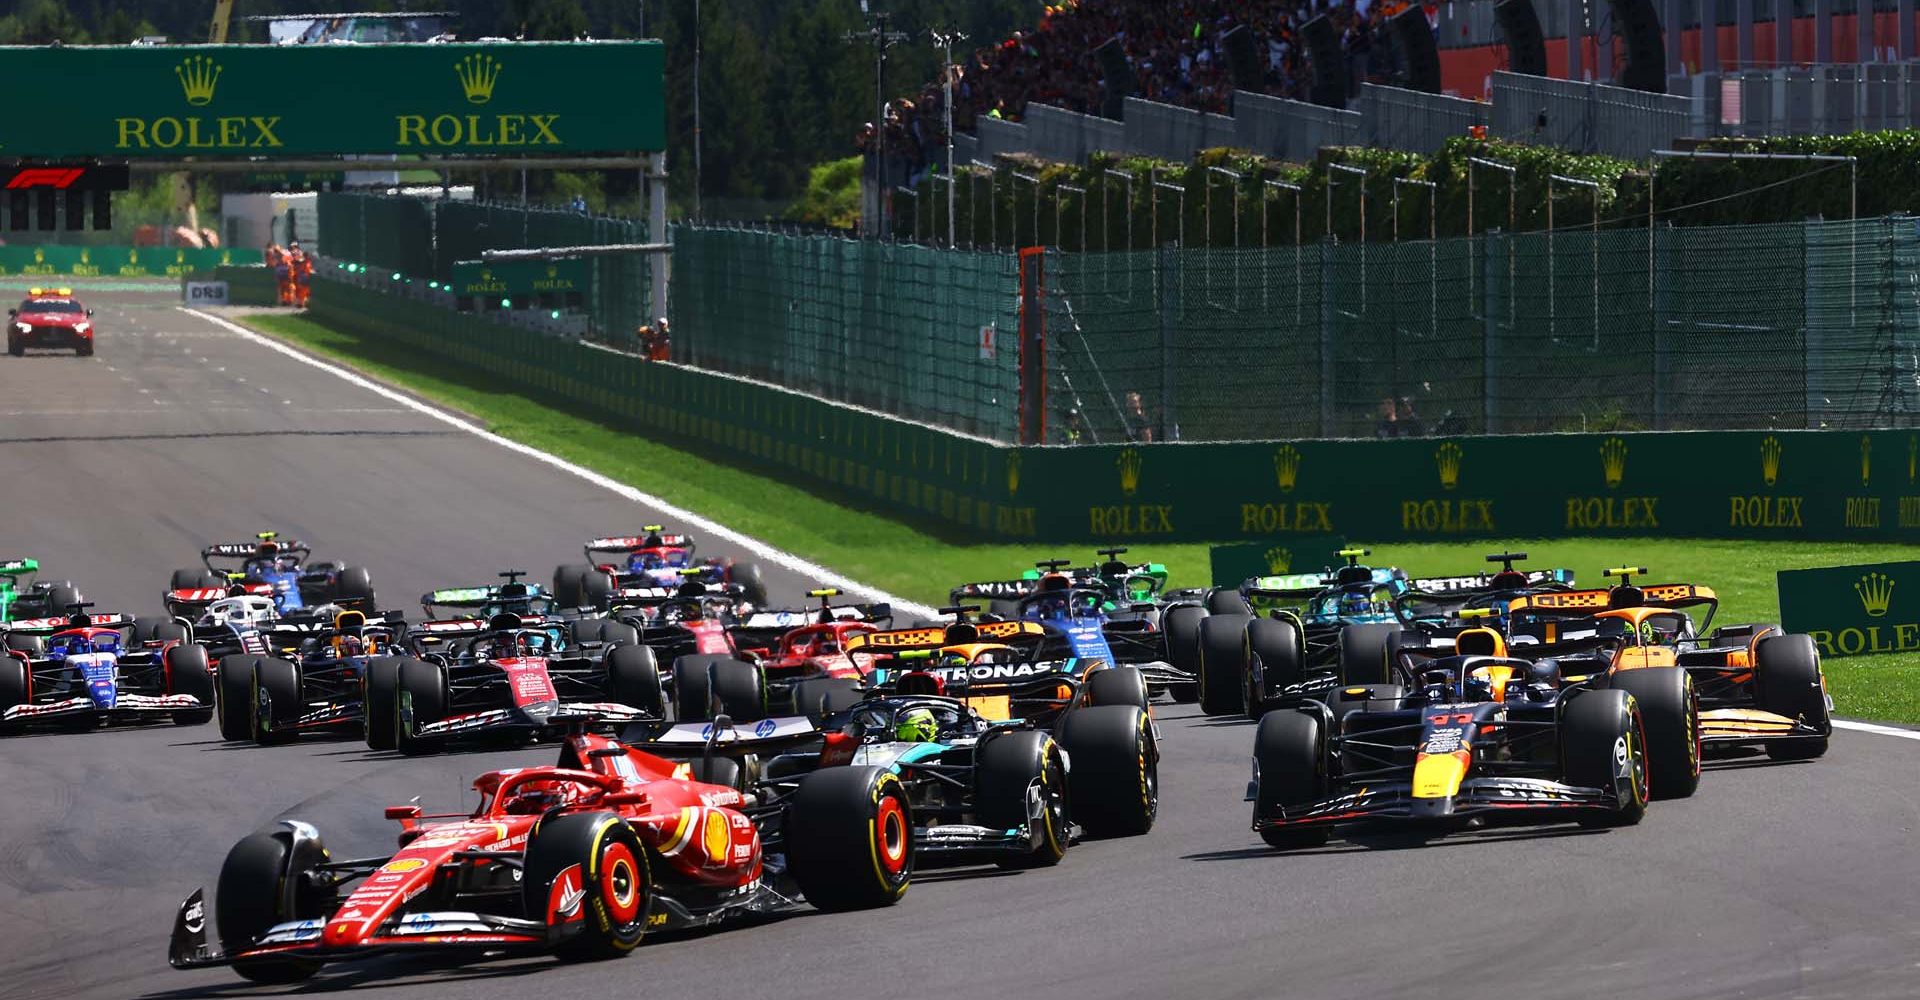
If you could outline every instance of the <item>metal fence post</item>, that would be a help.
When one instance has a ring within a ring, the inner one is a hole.
[[[1335,279],[1333,264],[1330,253],[1331,244],[1324,239],[1316,244],[1320,259],[1320,379],[1320,435],[1327,438],[1335,437],[1335,387],[1334,380],[1337,367],[1334,352],[1334,298],[1332,292]],[[1302,249],[1296,246],[1295,253],[1299,254]]]
[[[1178,319],[1181,307],[1180,249],[1160,245],[1156,250],[1156,295],[1159,301],[1161,368],[1158,440],[1170,440],[1169,429],[1177,427],[1175,366]]]
[[[1483,433],[1498,433],[1495,395],[1498,330],[1498,301],[1492,282],[1488,279],[1483,285],[1482,402]],[[1490,275],[1494,273],[1487,265],[1491,263],[1495,252],[1492,238],[1481,240],[1483,274]],[[1505,234],[1509,240],[1512,234]]]

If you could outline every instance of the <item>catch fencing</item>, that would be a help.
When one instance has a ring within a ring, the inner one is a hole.
[[[1485,235],[1440,241],[1046,254],[1041,299],[1023,314],[1016,255],[685,227],[676,228],[673,312],[677,356],[704,368],[746,374],[813,394],[1002,441],[1019,441],[1020,321],[1044,324],[1047,443],[1104,443],[1132,439],[1215,441],[1569,431],[1908,427],[1917,423],[1916,351],[1920,351],[1920,239],[1913,219],[1896,217],[1856,222]]]

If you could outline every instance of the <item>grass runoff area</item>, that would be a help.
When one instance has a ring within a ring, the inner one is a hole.
[[[530,398],[522,389],[481,371],[449,371],[437,357],[336,330],[303,316],[262,314],[245,317],[242,322],[476,418],[496,433],[585,466],[892,594],[935,606],[945,604],[947,588],[962,581],[1012,578],[1040,558],[1094,559],[1090,546],[1079,544],[975,544],[889,518],[846,496],[808,491],[746,467],[642,438],[569,409]],[[1723,600],[1719,622],[1778,621],[1776,570],[1920,558],[1920,545],[1644,539],[1521,540],[1370,545],[1376,564],[1401,566],[1418,575],[1465,575],[1485,570],[1484,554],[1504,547],[1529,553],[1528,567],[1569,567],[1588,585],[1599,585],[1602,568],[1626,564],[1649,567],[1653,581],[1685,581],[1713,586]],[[1825,667],[1839,715],[1920,724],[1920,653],[1826,660]],[[1129,558],[1166,563],[1173,587],[1208,584],[1208,547],[1200,544],[1136,545]]]

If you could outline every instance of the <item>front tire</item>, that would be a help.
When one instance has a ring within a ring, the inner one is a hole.
[[[292,910],[288,910],[285,888],[288,879],[298,880],[301,872],[328,860],[320,840],[301,840],[296,847],[291,831],[259,831],[239,841],[228,853],[219,875],[214,908],[222,950],[230,954],[249,948],[267,929],[284,922],[325,916],[331,900],[304,886],[293,889]],[[289,958],[267,957],[234,961],[233,970],[244,979],[261,983],[294,983],[310,978],[321,968],[318,962]]]
[[[442,749],[445,740],[436,736],[423,737],[415,735],[422,726],[443,720],[446,714],[447,687],[444,669],[437,664],[417,659],[408,659],[400,664],[398,672],[399,705],[402,710],[396,713],[395,747],[400,753],[411,756],[435,753]]]
[[[181,726],[205,724],[214,717],[216,698],[213,679],[205,648],[197,645],[184,644],[167,647],[162,654],[166,661],[170,694],[193,696],[202,708],[176,710],[172,715],[173,723]]]
[[[1244,678],[1248,670],[1251,652],[1247,636],[1247,626],[1253,619],[1247,614],[1214,614],[1200,622],[1200,639],[1199,702],[1204,712],[1214,716],[1239,715],[1247,710],[1244,697]]]
[[[608,689],[613,701],[641,710],[655,720],[665,720],[665,698],[656,658],[652,649],[642,645],[619,645],[607,652],[604,661],[608,677]]]
[[[1174,605],[1163,613],[1161,622],[1167,649],[1168,660],[1174,668],[1194,678],[1194,682],[1169,685],[1169,694],[1176,703],[1193,703],[1199,701],[1200,643],[1200,625],[1208,613],[1205,608],[1198,605]]]
[[[1146,710],[1148,706],[1149,690],[1143,674],[1135,666],[1117,666],[1093,671],[1087,679],[1087,697],[1089,706],[1130,705]]]
[[[257,745],[268,746],[291,742],[298,734],[292,727],[304,708],[299,667],[290,661],[271,657],[261,657],[254,663],[252,675],[252,697],[249,715],[249,736]]]
[[[259,657],[247,654],[229,654],[220,660],[216,674],[217,689],[216,716],[221,737],[228,742],[241,742],[251,740],[251,713],[254,702],[253,687],[254,666]]]
[[[1092,836],[1120,836],[1144,834],[1152,828],[1157,815],[1157,778],[1158,750],[1146,711],[1136,706],[1120,705],[1076,709],[1067,713],[1059,725],[1058,738],[1073,769],[1067,777],[1073,818]]]
[[[1689,672],[1680,666],[1623,670],[1612,673],[1608,682],[1611,689],[1625,691],[1634,697],[1645,730],[1649,797],[1653,799],[1689,798],[1697,790],[1701,774],[1700,734],[1695,686]]]
[[[1305,806],[1325,797],[1328,785],[1326,754],[1323,747],[1324,736],[1318,718],[1298,711],[1277,711],[1262,718],[1255,734],[1254,756],[1258,771],[1254,816],[1255,820],[1276,817],[1283,808]],[[1326,826],[1268,828],[1260,831],[1263,841],[1276,849],[1291,849],[1324,845],[1330,838],[1331,830]]]
[[[974,795],[979,824],[1003,831],[1026,827],[1034,836],[1031,851],[999,860],[1002,867],[1026,868],[1056,866],[1067,850],[1068,794],[1067,773],[1057,745],[1047,733],[1021,730],[988,740],[979,750],[974,771]],[[1029,796],[1038,793],[1038,815],[1033,815]]]
[[[581,813],[540,819],[530,832],[522,880],[523,908],[528,917],[543,917],[550,926],[579,923],[579,927],[555,949],[560,958],[571,961],[594,960],[622,957],[639,944],[644,934],[652,890],[647,855],[637,836],[622,818],[612,813]]]
[[[809,903],[819,910],[840,911],[880,907],[896,903],[910,885],[914,862],[913,823],[905,786],[897,776],[877,766],[832,767],[806,774],[788,801],[784,827],[790,873]]]
[[[1242,681],[1247,715],[1256,721],[1263,716],[1276,694],[1305,680],[1299,636],[1292,623],[1278,619],[1256,619],[1247,623],[1247,641],[1250,654],[1247,668]],[[1257,679],[1251,667],[1256,657],[1261,667]]]
[[[1561,719],[1562,768],[1569,785],[1613,791],[1618,802],[1614,810],[1602,813],[1586,812],[1579,818],[1583,826],[1626,826],[1638,824],[1644,816],[1647,803],[1647,753],[1639,709],[1633,697],[1623,690],[1603,689],[1582,693],[1568,704]]]
[[[1817,650],[1810,636],[1800,634],[1785,634],[1762,638],[1756,646],[1755,682],[1759,707],[1763,710],[1801,721],[1826,733],[1832,729],[1825,688]],[[1778,761],[1809,760],[1825,755],[1830,739],[1825,735],[1767,742],[1765,746],[1768,757]]]
[[[403,657],[375,657],[369,661],[363,683],[363,737],[370,750],[392,750],[396,748],[398,677]]]

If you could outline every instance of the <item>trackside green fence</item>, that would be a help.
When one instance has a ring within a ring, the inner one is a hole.
[[[1920,541],[1920,430],[1589,433],[1345,441],[1314,440],[1015,448],[954,434],[748,380],[621,354],[441,309],[429,303],[320,278],[312,300],[316,318],[360,336],[396,342],[441,361],[470,366],[503,378],[533,397],[576,408],[635,433],[682,443],[717,457],[756,465],[805,485],[865,499],[882,511],[979,539],[1044,539],[1049,542],[1270,540],[1283,550],[1289,537],[1335,534],[1375,540],[1609,535]]]

